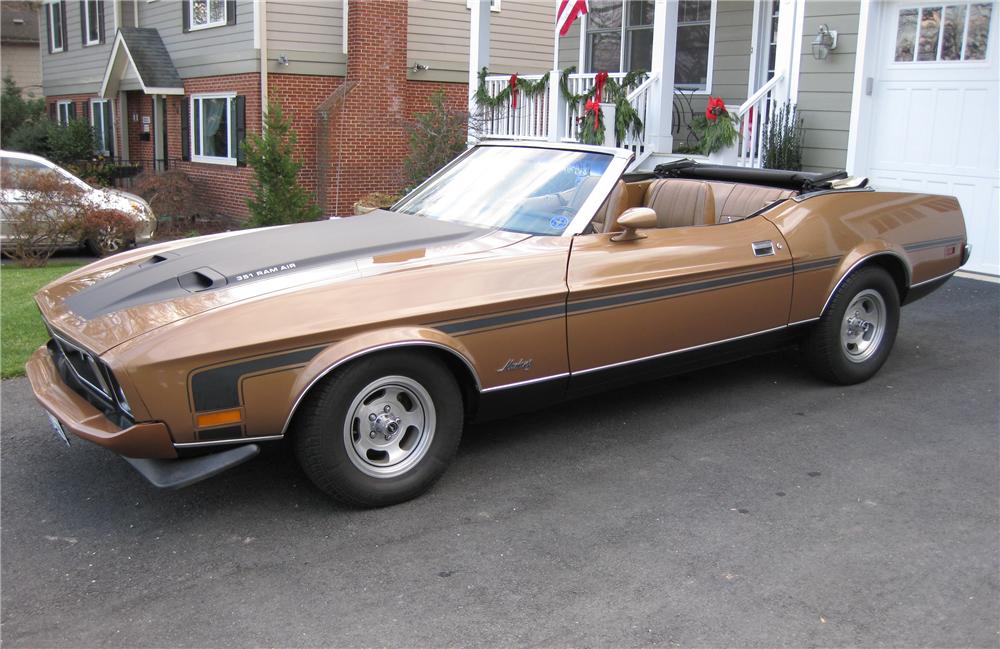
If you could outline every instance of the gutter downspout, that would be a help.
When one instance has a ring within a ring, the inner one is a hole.
[[[267,26],[267,11],[266,0],[259,0],[256,4],[258,8],[259,19],[257,23],[258,36],[260,44],[260,81],[261,87],[260,91],[261,97],[261,124],[263,133],[268,107],[268,49]]]

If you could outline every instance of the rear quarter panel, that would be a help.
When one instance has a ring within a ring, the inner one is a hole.
[[[897,257],[905,268],[907,288],[957,271],[961,263],[962,247],[966,240],[965,224],[958,201],[954,197],[926,194],[866,191],[842,191],[827,193],[786,201],[765,215],[782,232],[793,258],[795,277],[789,321],[793,323],[820,317],[830,295],[845,275],[860,262],[877,255]]]

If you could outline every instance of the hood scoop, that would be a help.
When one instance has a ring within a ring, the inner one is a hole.
[[[254,230],[157,253],[140,263],[100,280],[65,299],[65,306],[77,315],[88,320],[128,308],[219,290],[237,283],[241,285],[282,274],[395,252],[451,243],[484,235],[483,229],[380,210],[362,216]]]

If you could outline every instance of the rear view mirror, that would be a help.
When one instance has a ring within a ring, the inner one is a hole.
[[[611,241],[628,241],[646,238],[646,235],[637,232],[638,229],[645,229],[656,228],[658,221],[656,213],[653,209],[645,207],[637,207],[626,210],[617,220],[617,225],[625,229],[623,231],[612,235]]]

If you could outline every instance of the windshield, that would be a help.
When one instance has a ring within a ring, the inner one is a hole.
[[[539,235],[561,235],[589,196],[613,159],[612,154],[525,147],[504,147],[484,146],[476,149],[425,186],[404,199],[395,210],[399,212],[478,227]]]

